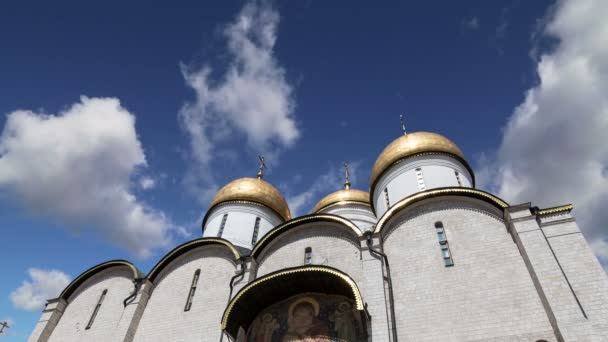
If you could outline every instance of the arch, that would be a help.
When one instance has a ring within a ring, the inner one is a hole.
[[[88,279],[94,275],[102,271],[110,268],[119,267],[127,267],[131,270],[133,279],[143,278],[144,274],[135,267],[131,262],[124,260],[112,260],[97,265],[90,268],[81,274],[68,285],[61,293],[58,297],[67,301],[70,296]]]
[[[316,222],[326,222],[339,223],[341,227],[342,227],[357,238],[361,238],[362,234],[358,227],[351,221],[339,216],[331,214],[310,214],[293,219],[282,224],[276,227],[264,235],[253,248],[250,255],[257,258],[261,253],[270,243],[274,239],[286,232],[301,225]]]
[[[325,266],[304,266],[284,269],[254,280],[239,291],[229,303],[223,314],[221,325],[221,329],[233,338],[237,336],[238,328],[242,327],[246,330],[260,311],[272,304],[301,293],[314,292],[343,295],[353,300],[357,311],[363,314],[365,310],[361,294],[354,280],[348,275],[334,268]]]
[[[241,257],[237,249],[227,240],[218,238],[201,238],[187,242],[175,248],[163,257],[152,269],[147,276],[147,279],[154,283],[154,282],[162,270],[178,257],[191,250],[206,245],[214,245],[228,248],[234,257],[235,263]]]
[[[488,203],[502,210],[510,206],[506,202],[491,194],[477,189],[456,187],[447,187],[445,188],[438,188],[414,194],[403,199],[395,204],[381,217],[376,226],[374,233],[380,233],[389,221],[400,211],[410,205],[427,199],[444,196],[461,196],[479,199]]]

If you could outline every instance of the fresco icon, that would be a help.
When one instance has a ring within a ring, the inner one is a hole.
[[[268,307],[259,314],[250,328],[248,342],[306,342],[329,341],[351,341],[356,342],[365,340],[358,314],[354,310],[354,306],[351,300],[343,296],[314,294],[306,294],[293,297]]]

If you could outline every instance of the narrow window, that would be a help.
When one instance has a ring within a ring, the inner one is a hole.
[[[217,237],[222,237],[222,236],[227,219],[228,215],[227,213],[223,215],[222,219],[218,232]]]
[[[309,265],[312,264],[312,248],[310,247],[306,247],[305,250],[304,263],[305,265]]]
[[[437,233],[440,246],[441,250],[442,258],[443,256],[445,266],[448,267],[453,266],[454,264],[448,242],[447,238],[442,222],[435,222],[435,228]]]
[[[421,190],[425,190],[426,188],[421,168],[417,168],[415,169],[418,185],[419,189]]]
[[[193,298],[196,290],[198,281],[200,274],[200,269],[197,269],[194,274],[190,290],[188,295],[186,304],[184,310],[185,311],[189,311],[192,305]]]
[[[389,207],[390,209],[390,203],[389,199],[388,188],[385,188],[384,191],[385,198],[387,210],[388,210]]]
[[[107,293],[107,289],[104,289],[96,305],[88,323],[86,327],[86,329],[90,329],[98,313],[104,299]]]
[[[254,245],[257,241],[259,231],[260,221],[260,217],[256,217],[252,239],[252,240],[251,244]]]
[[[454,173],[455,171],[455,175],[457,180],[458,186],[461,186],[462,188],[462,184],[459,172],[455,170]]]

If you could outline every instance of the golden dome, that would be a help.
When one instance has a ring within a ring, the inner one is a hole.
[[[291,217],[289,208],[287,202],[278,190],[273,186],[264,180],[255,178],[240,178],[229,183],[219,190],[211,203],[210,208],[224,202],[233,201],[247,201],[259,203],[273,210],[285,220],[289,220]]]
[[[417,132],[404,135],[395,140],[386,147],[379,156],[376,161],[371,172],[370,183],[372,187],[383,172],[396,162],[411,155],[427,152],[435,152],[451,154],[461,159],[466,162],[463,152],[450,140],[436,133],[424,132]]]
[[[344,189],[332,193],[326,196],[317,203],[313,209],[311,213],[316,213],[325,208],[331,205],[336,204],[340,202],[357,202],[362,204],[369,205],[369,193],[364,191],[352,189]]]

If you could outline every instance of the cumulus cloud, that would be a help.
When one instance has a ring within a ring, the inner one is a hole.
[[[276,157],[282,148],[289,147],[296,141],[300,134],[293,115],[295,105],[292,86],[287,82],[284,69],[278,62],[274,55],[279,15],[268,3],[252,1],[246,4],[234,20],[222,32],[227,44],[229,60],[226,70],[219,78],[211,77],[218,73],[208,64],[197,70],[182,65],[182,72],[187,85],[195,92],[196,101],[185,103],[179,113],[179,121],[190,139],[190,150],[197,167],[190,173],[188,185],[192,186],[205,200],[216,191],[212,176],[208,171],[208,165],[218,154],[218,146],[233,140],[234,134],[244,135],[249,147],[257,152]],[[209,190],[201,192],[201,188]]]
[[[21,285],[10,294],[10,298],[14,306],[19,309],[30,311],[36,311],[41,310],[48,299],[56,298],[61,292],[70,282],[70,277],[62,271],[56,270],[47,270],[35,268],[28,268],[29,279],[24,280]]]
[[[546,37],[557,40],[557,46],[541,55],[537,63],[538,84],[527,91],[524,101],[515,109],[506,126],[495,160],[486,161],[486,166],[480,173],[487,181],[486,186],[497,190],[499,194],[512,203],[530,202],[542,207],[573,203],[579,224],[597,254],[604,263],[608,262],[608,212],[604,209],[608,198],[608,95],[608,21],[604,19],[608,10],[608,2],[601,0],[582,0],[578,1],[559,1],[546,19],[543,32]]]
[[[146,166],[146,159],[135,129],[135,116],[130,113],[114,98],[92,98],[82,97],[80,101],[56,115],[20,110],[8,114],[6,123],[0,137],[0,195],[6,195],[6,199],[17,200],[33,213],[76,231],[91,231],[117,245],[127,248],[137,255],[143,257],[147,256],[153,248],[167,245],[175,228],[162,212],[149,207],[132,193],[130,179],[137,169]]]
[[[345,181],[344,174],[344,169],[338,166],[329,168],[327,172],[315,178],[311,185],[307,187],[307,190],[296,194],[289,194],[288,191],[287,201],[289,205],[292,217],[308,214],[315,204],[325,196],[335,191],[342,189]],[[355,184],[357,177],[358,169],[360,162],[349,163],[349,167],[351,178],[351,183]]]

